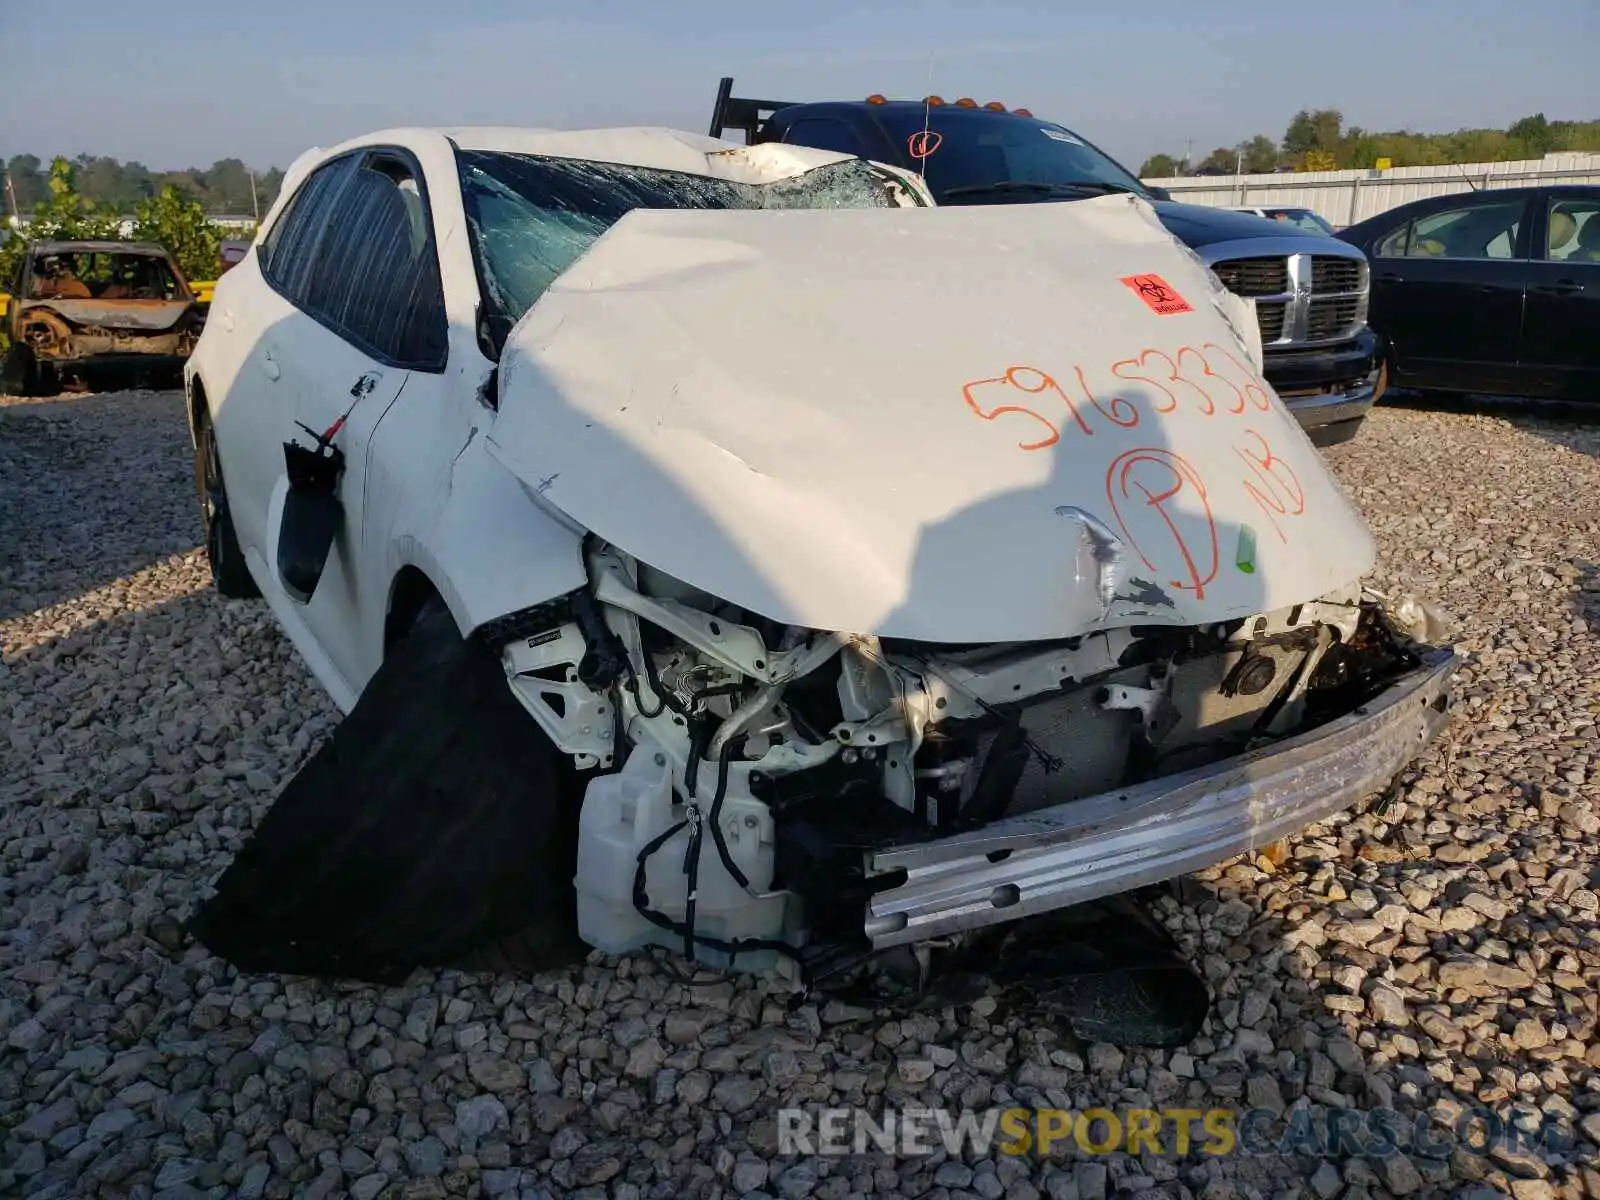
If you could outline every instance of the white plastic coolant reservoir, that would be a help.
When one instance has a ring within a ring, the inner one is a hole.
[[[580,820],[576,879],[578,932],[585,942],[607,953],[624,953],[649,944],[661,944],[682,952],[684,937],[649,922],[634,906],[633,889],[639,851],[686,816],[685,806],[675,803],[670,766],[649,744],[634,747],[621,772],[592,779],[586,790]],[[702,803],[703,831],[698,874],[695,934],[728,942],[744,939],[781,939],[785,931],[786,896],[755,898],[724,869],[709,825],[710,791],[716,777],[714,768],[700,772],[707,791]],[[766,805],[753,799],[728,796],[721,807],[720,824],[731,856],[756,892],[767,893],[773,876],[774,824]],[[681,924],[686,908],[689,831],[687,826],[662,844],[646,861],[648,907]],[[730,965],[755,972],[776,966],[777,951],[753,950],[739,953]],[[695,959],[708,965],[730,966],[728,954],[697,942]]]

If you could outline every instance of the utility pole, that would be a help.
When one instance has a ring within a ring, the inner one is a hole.
[[[1193,143],[1192,138],[1186,140],[1186,144],[1183,165],[1183,172],[1186,176],[1190,173],[1192,160],[1192,147]]]
[[[260,218],[258,197],[256,183],[256,179],[253,170],[248,170],[247,173],[250,180],[252,195],[252,204],[255,223],[259,226]]]
[[[20,217],[12,180],[8,170],[4,174],[4,188],[9,216],[13,225],[19,223]]]

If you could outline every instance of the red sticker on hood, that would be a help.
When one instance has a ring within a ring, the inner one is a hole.
[[[1172,315],[1193,311],[1192,306],[1158,274],[1143,274],[1122,277],[1120,281],[1138,295],[1152,311],[1160,315]]]

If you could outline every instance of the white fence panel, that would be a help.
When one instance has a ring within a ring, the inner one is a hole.
[[[1284,205],[1311,208],[1337,227],[1347,226],[1416,199],[1473,190],[1566,183],[1600,185],[1600,153],[1565,152],[1546,155],[1543,159],[1370,170],[1350,170],[1198,177],[1150,178],[1142,182],[1168,189],[1176,201],[1216,207]]]

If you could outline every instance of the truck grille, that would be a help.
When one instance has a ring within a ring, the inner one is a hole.
[[[1360,307],[1360,297],[1355,295],[1312,298],[1307,311],[1304,341],[1322,341],[1348,336],[1356,325]]]
[[[1364,284],[1364,269],[1362,263],[1356,260],[1331,256],[1312,256],[1312,291],[1316,294],[1345,293],[1359,293]]]
[[[1263,257],[1231,260],[1215,264],[1213,269],[1227,289],[1240,296],[1252,298],[1283,295],[1289,291],[1288,262],[1284,257]]]
[[[1257,300],[1257,316],[1263,345],[1278,341],[1283,335],[1287,306],[1287,301],[1283,300],[1262,301]]]
[[[1344,341],[1358,333],[1366,318],[1368,298],[1368,267],[1364,261],[1337,255],[1294,254],[1286,256],[1263,256],[1228,259],[1212,263],[1211,268],[1223,285],[1236,295],[1255,300],[1262,345],[1280,347]]]

